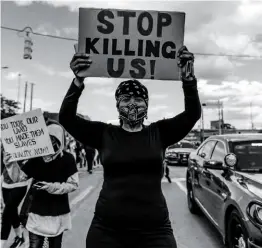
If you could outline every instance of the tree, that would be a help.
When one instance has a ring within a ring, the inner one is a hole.
[[[18,110],[20,109],[19,104],[19,103],[13,100],[8,99],[1,94],[0,93],[1,101],[1,119],[2,119],[16,115]]]

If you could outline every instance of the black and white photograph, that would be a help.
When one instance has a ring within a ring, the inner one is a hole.
[[[0,203],[1,248],[235,248],[262,248],[262,0],[217,1],[175,0],[117,0],[63,1],[57,0],[29,1],[25,0],[9,1],[1,0],[1,160]]]

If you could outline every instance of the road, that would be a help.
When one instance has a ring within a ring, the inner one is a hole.
[[[166,198],[175,235],[178,244],[178,248],[223,248],[223,243],[217,232],[204,216],[194,216],[190,214],[187,207],[185,177],[186,167],[170,167],[170,173],[173,183],[169,184],[164,178],[162,184],[163,191]],[[81,174],[81,186],[78,193],[86,196],[72,207],[73,211],[72,212],[73,217],[72,220],[73,229],[65,234],[63,248],[69,248],[73,247],[77,248],[81,248],[85,247],[85,238],[93,216],[95,204],[99,194],[103,180],[102,170],[99,169],[95,171],[93,175],[89,175],[85,173]]]
[[[195,216],[190,213],[187,207],[185,177],[186,167],[170,167],[170,175],[172,179],[172,184],[168,183],[165,178],[162,181],[162,186],[164,194],[166,198],[169,209],[170,217],[174,231],[175,236],[178,244],[178,248],[223,248],[223,243],[217,232],[204,216]],[[70,194],[70,201],[72,212],[72,230],[66,232],[64,236],[63,243],[63,248],[81,248],[85,247],[85,238],[93,216],[95,204],[102,186],[103,178],[103,173],[102,168],[97,168],[91,176],[84,169],[80,170],[80,186],[78,190]],[[28,248],[28,243],[23,246]]]

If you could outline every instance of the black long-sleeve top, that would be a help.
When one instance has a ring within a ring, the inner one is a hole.
[[[183,87],[185,98],[185,110],[173,118],[165,119],[152,123],[138,132],[129,132],[120,127],[97,121],[88,121],[76,115],[78,102],[80,96],[84,88],[84,84],[81,88],[72,83],[63,101],[59,115],[59,121],[71,135],[85,145],[95,148],[99,151],[101,162],[104,168],[104,179],[103,186],[96,204],[95,215],[103,224],[112,227],[137,229],[144,228],[153,228],[170,225],[169,216],[166,201],[161,188],[161,181],[163,174],[163,160],[165,149],[169,146],[183,139],[190,131],[201,116],[201,108],[197,88],[197,80],[189,82],[183,82]]]

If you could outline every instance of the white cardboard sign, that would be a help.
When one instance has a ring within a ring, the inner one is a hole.
[[[29,159],[31,158],[54,154],[53,148],[47,127],[45,123],[43,115],[41,109],[37,109],[32,111],[18,115],[13,116],[9,118],[3,119],[1,123],[1,137],[5,152],[11,153],[12,157],[10,161],[16,161]]]

